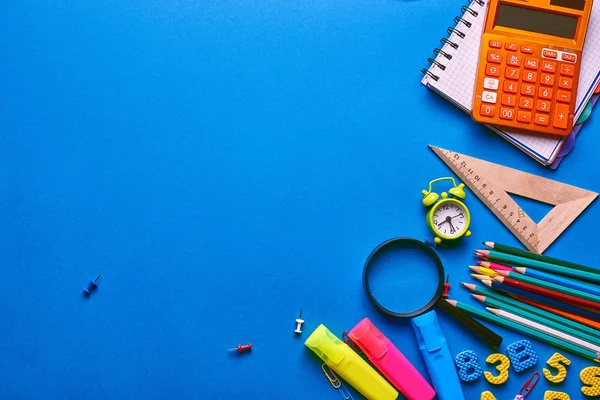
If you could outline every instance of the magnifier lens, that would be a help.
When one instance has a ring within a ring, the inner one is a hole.
[[[397,313],[406,313],[422,309],[435,296],[439,283],[439,270],[433,258],[421,249],[391,245],[379,252],[371,261],[371,266],[368,272],[368,278],[371,292],[376,300],[384,307],[390,311]]]

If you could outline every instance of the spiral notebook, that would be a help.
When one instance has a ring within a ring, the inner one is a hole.
[[[479,50],[488,4],[482,0],[472,0],[471,5],[462,7],[462,16],[454,18],[455,27],[448,28],[448,38],[442,38],[442,48],[434,50],[435,58],[428,59],[431,65],[428,70],[423,70],[424,76],[422,83],[470,115],[472,109],[474,88],[477,71]],[[594,2],[583,53],[577,97],[577,107],[574,121],[578,119],[600,81],[600,0]],[[515,132],[505,128],[487,125],[491,129],[533,158],[544,165],[549,165],[555,160],[567,138],[546,136],[532,133]]]

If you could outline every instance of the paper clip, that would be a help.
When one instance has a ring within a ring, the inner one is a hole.
[[[520,390],[519,394],[523,396],[525,396],[532,390],[539,380],[540,378],[540,374],[539,372],[535,372],[525,383]]]
[[[334,389],[338,390],[343,400],[353,400],[352,396],[346,389],[330,367],[323,363],[322,365],[322,369],[326,376],[328,380]]]

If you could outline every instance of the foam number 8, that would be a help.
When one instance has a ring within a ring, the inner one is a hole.
[[[481,393],[480,400],[496,400],[495,396],[490,392],[488,391],[484,391],[486,392]]]
[[[467,382],[471,382],[477,380],[481,376],[483,372],[481,367],[478,362],[477,356],[475,352],[471,350],[467,350],[458,354],[455,358],[455,363],[459,370],[458,374],[461,380]]]
[[[513,366],[514,370],[518,373],[526,370],[532,367],[537,363],[538,357],[531,344],[528,340],[520,340],[520,341],[513,343],[507,347],[507,353]]]
[[[580,375],[580,379],[583,384],[588,386],[583,386],[581,389],[582,393],[587,396],[596,396],[600,395],[600,367],[587,367],[581,371]]]
[[[484,372],[485,379],[490,383],[496,385],[500,385],[504,383],[508,380],[509,374],[509,370],[511,363],[508,357],[502,354],[496,353],[487,357],[486,361],[489,365],[500,361],[500,364],[496,366],[496,370],[499,371],[499,375],[495,376],[488,371]]]
[[[570,396],[567,394],[563,392],[559,392],[549,391],[549,390],[545,392],[543,400],[570,400]]]
[[[571,361],[559,353],[554,353],[551,358],[547,361],[547,365],[557,370],[559,372],[555,375],[552,375],[551,371],[547,368],[543,368],[543,374],[545,378],[549,381],[553,383],[560,383],[564,381],[566,377],[567,373],[566,367],[562,364],[570,365]]]

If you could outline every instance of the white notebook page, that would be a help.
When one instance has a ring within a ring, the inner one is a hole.
[[[436,91],[468,113],[472,110],[474,88],[477,70],[480,43],[487,10],[487,1],[484,6],[474,0],[469,7],[479,15],[474,16],[467,10],[462,18],[471,23],[470,29],[460,21],[455,28],[466,35],[462,39],[457,33],[453,33],[447,40],[458,45],[458,49],[453,49],[449,43],[445,44],[441,49],[446,53],[452,55],[451,61],[439,53],[435,60],[446,68],[443,69],[434,63],[428,71],[440,79],[436,80],[429,75],[424,76],[422,83]],[[577,106],[575,120],[579,117],[592,94],[600,79],[600,0],[595,0],[593,7],[583,53],[577,96]],[[553,161],[560,150],[565,138],[548,136],[531,133],[512,132],[506,128],[488,126],[506,139],[539,161],[545,163]]]

